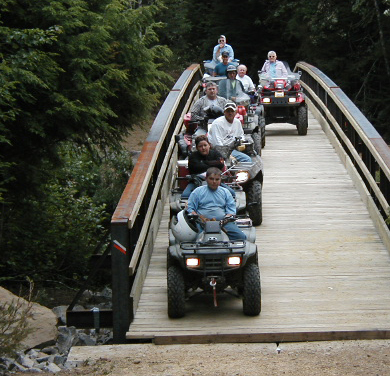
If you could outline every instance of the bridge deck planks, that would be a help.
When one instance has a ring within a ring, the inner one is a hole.
[[[155,343],[258,342],[390,338],[390,257],[376,231],[365,206],[338,156],[316,120],[310,116],[308,136],[298,136],[295,127],[291,125],[272,124],[267,126],[266,148],[262,151],[265,170],[263,193],[263,223],[256,231],[262,287],[262,311],[259,317],[247,317],[242,314],[242,301],[229,295],[221,295],[218,308],[214,308],[211,296],[202,295],[187,302],[187,314],[183,319],[174,320],[167,318],[166,287],[166,250],[168,242],[168,205],[166,207],[137,312],[127,334],[127,339],[153,339]]]

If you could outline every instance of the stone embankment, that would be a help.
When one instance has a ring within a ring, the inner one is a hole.
[[[44,371],[49,372],[56,373],[63,370],[73,366],[67,363],[67,357],[72,346],[92,346],[108,344],[112,342],[112,334],[111,330],[104,329],[78,329],[66,326],[66,312],[67,306],[60,306],[50,309],[34,302],[28,324],[32,332],[22,341],[21,348],[13,357],[8,357],[0,358],[0,375],[10,375],[14,372],[19,371],[34,372],[39,373]],[[75,310],[82,310],[95,308],[104,309],[111,308],[111,301],[112,293],[109,288],[105,288],[101,293],[93,293],[90,291],[85,291],[80,301],[80,305],[76,306]],[[0,287],[0,300],[2,304],[14,302],[19,298],[8,291]]]

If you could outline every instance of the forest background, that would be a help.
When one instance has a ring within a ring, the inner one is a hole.
[[[74,287],[80,285],[88,273],[90,255],[101,250],[109,243],[109,225],[111,217],[132,169],[131,157],[123,146],[123,141],[134,126],[149,122],[179,73],[192,63],[199,63],[209,58],[220,34],[225,34],[237,57],[248,66],[250,76],[257,84],[257,74],[270,50],[276,50],[279,59],[288,61],[292,69],[297,61],[305,61],[317,67],[346,92],[386,140],[390,141],[390,0],[349,0],[340,2],[335,0],[280,0],[276,2],[246,0],[239,2],[227,0],[198,1],[180,0],[136,1],[110,0],[0,0],[0,246],[0,283],[4,286],[30,278],[38,284],[63,284]]]

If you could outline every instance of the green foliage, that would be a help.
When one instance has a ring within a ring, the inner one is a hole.
[[[36,2],[27,0],[11,1],[0,2],[1,17],[0,32],[3,41],[0,69],[0,86],[3,93],[0,105],[0,141],[3,146],[0,153],[0,178],[4,189],[24,191],[27,184],[29,191],[39,185],[42,175],[37,181],[35,173],[43,159],[54,162],[58,156],[56,145],[65,140],[87,145],[90,140],[102,149],[118,144],[131,126],[150,113],[166,90],[169,79],[161,66],[170,56],[170,51],[158,43],[156,30],[159,26],[154,20],[160,8],[158,3],[146,7],[132,8],[132,3],[124,0],[107,0],[86,2],[79,0],[43,0]]]
[[[0,357],[11,356],[20,348],[21,343],[31,331],[29,327],[29,320],[31,317],[31,312],[33,304],[31,301],[33,288],[33,283],[30,281],[29,295],[24,299],[19,297],[10,302],[6,302],[0,303]]]
[[[148,6],[139,7],[137,1],[119,0],[39,0],[0,0],[0,34],[1,38],[0,67],[0,205],[0,268],[3,278],[27,275],[41,278],[78,278],[86,272],[87,260],[106,233],[109,220],[126,182],[131,166],[130,158],[122,152],[121,141],[133,125],[148,117],[166,91],[170,78],[163,69],[171,54],[169,49],[159,43],[157,32],[162,25],[155,20],[162,7],[158,1]]]
[[[107,242],[107,230],[110,217],[128,179],[131,162],[128,153],[121,150],[117,152],[98,153],[90,149],[75,147],[70,144],[63,144],[59,153],[64,164],[52,171],[46,183],[41,185],[40,194],[26,197],[10,205],[3,205],[3,241],[1,245],[3,254],[0,269],[3,277],[12,278],[28,275],[36,281],[65,279],[77,281],[87,273],[89,257],[94,253],[101,242]]]

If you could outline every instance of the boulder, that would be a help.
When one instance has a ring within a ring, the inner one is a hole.
[[[55,342],[57,335],[57,318],[51,309],[45,307],[37,303],[33,303],[31,313],[31,317],[28,319],[29,323],[29,328],[31,328],[31,332],[23,341],[21,345],[23,350],[35,348]],[[18,297],[0,286],[0,301],[2,304],[16,302]],[[22,298],[18,298],[27,306],[28,302]]]

